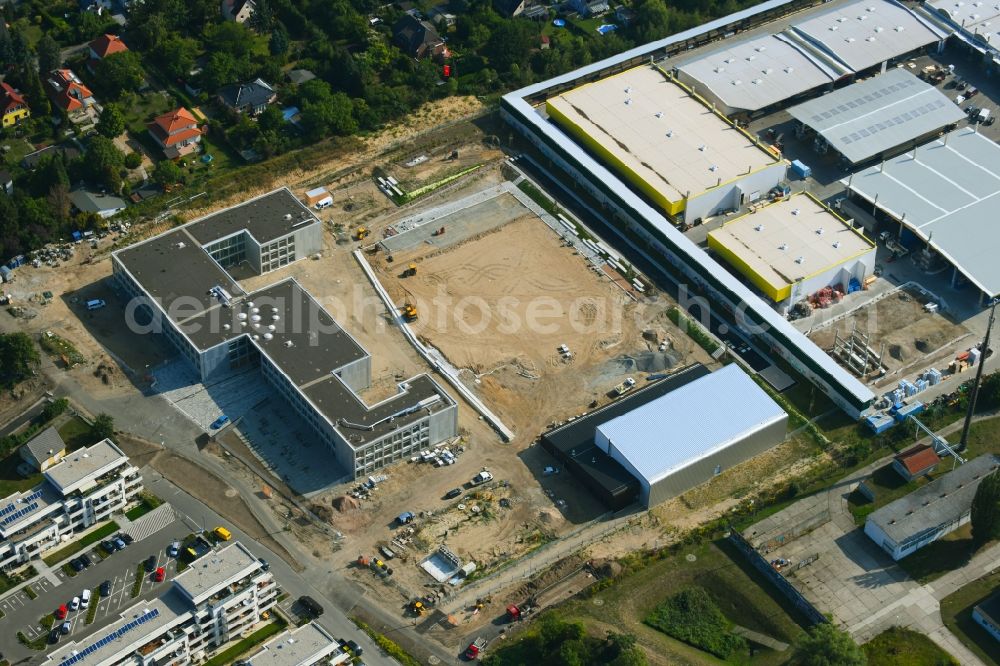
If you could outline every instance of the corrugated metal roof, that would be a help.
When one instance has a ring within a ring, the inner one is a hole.
[[[737,365],[733,364],[683,386],[657,399],[599,426],[598,430],[610,440],[612,447],[625,457],[646,482],[651,484],[741,440],[747,436],[786,417],[785,411]]]
[[[949,261],[984,292],[992,296],[1000,294],[1000,262],[996,262],[996,250],[1000,245],[1000,227],[995,223],[1000,200],[1000,146],[980,134],[971,126],[952,131],[942,138],[873,167],[860,171],[843,181],[854,194],[873,202],[877,199],[877,207],[898,220],[905,216],[904,224]]]
[[[838,90],[818,98],[793,107],[788,111],[794,118],[818,132],[836,150],[853,163],[863,161],[964,119],[965,115],[961,109],[934,87],[922,81],[904,69],[892,69],[883,74]]]
[[[789,34],[824,51],[855,71],[861,71],[944,39],[948,35],[900,3],[889,0],[860,0],[854,3],[841,6],[796,24],[790,28]]]
[[[711,91],[730,108],[752,112],[832,82],[841,75],[809,55],[807,50],[777,35],[764,35],[741,41],[724,40],[724,47],[678,65],[677,69]]]

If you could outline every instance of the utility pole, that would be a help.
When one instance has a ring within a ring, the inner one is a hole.
[[[969,397],[969,402],[966,417],[963,426],[962,433],[959,445],[959,450],[964,450],[967,445],[967,440],[976,404],[981,379],[989,350],[989,342],[994,321],[995,315],[995,310],[1000,298],[992,298],[990,305],[990,314],[983,342],[980,350],[981,352],[975,379],[972,386]]]

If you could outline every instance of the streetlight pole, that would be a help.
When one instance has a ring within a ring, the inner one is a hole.
[[[992,298],[990,305],[990,314],[983,342],[981,348],[981,353],[977,369],[977,373],[970,392],[967,412],[962,431],[959,448],[962,450],[966,449],[968,436],[977,400],[981,379],[989,350],[989,343],[995,316],[995,310],[1000,298]]]

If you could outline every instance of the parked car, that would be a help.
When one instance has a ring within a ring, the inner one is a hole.
[[[105,580],[100,586],[99,590],[102,597],[110,596],[111,592],[111,580]]]
[[[454,499],[460,497],[463,492],[461,488],[453,488],[447,492],[443,497],[448,500]]]
[[[114,545],[116,550],[122,550],[126,548],[127,544],[121,536],[117,536],[112,541]]]
[[[134,541],[133,537],[126,533],[121,533],[119,536],[120,539],[123,540],[126,545],[131,545]]]
[[[75,611],[79,609],[80,605],[80,597],[73,597],[70,603],[69,608],[71,611]]]
[[[70,565],[72,569],[78,573],[82,571],[85,567],[81,559],[78,557],[70,561]]]
[[[71,630],[72,626],[70,622],[66,621],[61,625],[60,630],[62,634],[69,634]]]
[[[116,552],[118,549],[114,541],[110,539],[102,541],[100,545],[106,552],[110,554]]]
[[[213,533],[216,538],[222,541],[228,541],[232,539],[232,535],[230,531],[225,527],[219,526],[214,529]]]
[[[58,628],[53,628],[50,632],[48,638],[48,642],[51,644],[57,644],[61,635]]]
[[[264,571],[268,571],[270,567],[270,566],[267,560],[263,558],[259,558],[259,561],[261,565],[262,570]]]
[[[177,557],[180,551],[181,543],[180,541],[176,541],[171,543],[167,549],[167,555],[170,557]]]
[[[354,640],[348,640],[346,645],[351,652],[355,657],[361,656],[363,652],[363,648]]]
[[[61,604],[57,609],[54,614],[54,615],[57,620],[61,620],[65,619],[68,613],[68,608],[66,604]]]
[[[91,600],[92,592],[90,589],[84,589],[82,592],[80,599],[81,599],[81,609],[87,609]]]
[[[153,572],[156,567],[157,559],[155,555],[150,555],[147,559],[144,564],[145,570],[148,572]]]
[[[211,425],[211,429],[215,430],[221,428],[230,422],[230,419],[227,415],[223,414],[216,419]]]
[[[154,578],[155,582],[163,582],[165,578],[165,567],[158,567],[154,574]]]
[[[93,565],[93,560],[85,552],[79,558],[84,567],[88,568]]]
[[[300,605],[306,612],[314,617],[318,617],[323,614],[324,610],[322,606],[309,596],[303,596],[298,599]]]

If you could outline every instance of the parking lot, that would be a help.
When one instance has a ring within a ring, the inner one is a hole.
[[[84,552],[93,560],[93,565],[72,576],[60,568],[52,569],[60,584],[55,584],[44,577],[31,586],[38,596],[32,600],[22,591],[4,599],[0,604],[5,616],[3,620],[5,631],[0,634],[0,652],[12,663],[41,654],[18,641],[17,633],[21,631],[30,642],[48,635],[49,629],[41,623],[64,604],[69,606],[72,599],[80,596],[86,588],[95,592],[90,605],[96,604],[96,611],[91,624],[87,623],[89,609],[68,610],[64,622],[56,620],[52,626],[58,628],[65,622],[69,622],[68,633],[59,635],[59,644],[68,639],[79,640],[116,619],[122,611],[141,600],[158,596],[177,573],[175,559],[167,557],[166,550],[169,544],[188,535],[192,531],[183,523],[177,519],[162,529],[129,545],[123,550],[102,558],[97,545]],[[156,557],[156,567],[165,567],[165,578],[163,582],[155,582],[152,574],[143,570],[139,596],[132,597],[138,566],[152,555]],[[109,596],[98,597],[97,590],[105,580],[110,582]],[[46,643],[45,651],[55,646]]]

